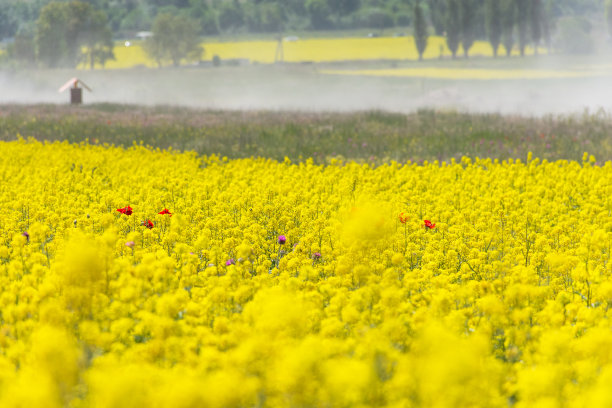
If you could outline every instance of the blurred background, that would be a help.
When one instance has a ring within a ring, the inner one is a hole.
[[[449,110],[540,115],[602,109],[608,111],[612,105],[608,92],[612,83],[612,0],[253,0],[102,0],[82,1],[0,0],[0,103],[68,103],[68,95],[57,91],[68,79],[77,77],[92,89],[83,94],[84,103],[114,103],[188,106],[201,108],[330,111],[381,110],[407,113],[425,108]]]

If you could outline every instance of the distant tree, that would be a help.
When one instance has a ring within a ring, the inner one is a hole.
[[[537,56],[539,46],[541,41],[542,33],[542,15],[543,13],[541,0],[531,0],[530,4],[531,8],[529,14],[531,39],[532,39],[534,46],[534,51]]]
[[[200,59],[203,53],[203,49],[200,45],[200,41],[198,33],[199,29],[197,21],[180,15],[174,16],[170,14],[162,13],[157,16],[153,24],[152,30],[153,36],[148,39],[144,42],[144,49],[151,59],[156,61],[160,68],[165,61],[171,61],[174,66],[179,66],[182,60],[187,60],[196,61]]]
[[[14,41],[8,48],[7,53],[9,58],[15,61],[22,66],[31,67],[36,64],[36,55],[34,37],[31,33],[24,31],[20,31],[15,36]]]
[[[488,39],[493,49],[494,57],[497,57],[499,45],[501,41],[502,31],[502,22],[501,5],[499,0],[486,0],[486,26]]]
[[[361,0],[328,0],[328,5],[332,13],[336,14],[339,17],[347,16],[354,12],[359,8],[361,4]]]
[[[12,37],[16,32],[19,26],[18,21],[15,15],[13,14],[11,9],[0,4],[0,40],[6,37]]]
[[[474,29],[476,24],[476,16],[477,6],[474,0],[460,0],[461,31],[461,40],[464,51],[464,55],[467,59],[469,56],[469,51],[473,44],[475,39]]]
[[[244,24],[244,18],[241,5],[237,0],[232,1],[224,2],[219,6],[218,17],[219,27],[223,30],[230,30],[238,28]]]
[[[506,55],[508,58],[511,54],[514,44],[514,32],[516,13],[516,9],[514,0],[500,0],[501,12],[501,25],[502,43],[506,51]]]
[[[51,67],[74,67],[85,58],[89,61],[103,62],[112,57],[112,39],[105,12],[94,9],[89,3],[78,1],[70,2],[52,2],[43,7],[36,24],[37,35],[35,40],[38,52],[38,60],[45,65]]]
[[[542,34],[543,40],[547,49],[549,53],[551,52],[552,36],[553,24],[554,24],[552,15],[553,5],[553,0],[547,0],[544,5],[542,12],[541,20],[542,28]]]
[[[68,61],[70,61],[70,67],[83,61],[85,57],[85,53],[84,48],[89,46],[92,42],[96,41],[96,35],[100,32],[99,25],[100,23],[93,15],[96,11],[91,4],[81,1],[71,1],[70,3],[66,3],[68,8],[67,13],[67,20],[64,28],[66,37],[68,57]],[[107,18],[103,12],[102,17]]]
[[[443,35],[445,28],[445,22],[447,2],[446,0],[428,0],[429,11],[431,21],[435,31],[436,35]]]
[[[330,28],[330,21],[329,17],[331,12],[328,4],[327,0],[307,0],[305,3],[305,7],[308,13],[310,20],[312,28],[317,29],[323,29]]]
[[[427,46],[428,39],[427,26],[422,8],[419,0],[417,0],[414,6],[413,12],[414,18],[414,37],[416,44],[417,50],[419,54],[419,60],[422,60],[423,54]]]
[[[605,7],[605,17],[607,25],[608,32],[608,36],[612,38],[612,0],[606,0]]]
[[[36,43],[38,51],[38,60],[43,64],[52,68],[68,64],[68,66],[77,64],[75,60],[71,64],[66,60],[69,50],[66,28],[70,12],[68,3],[53,2],[46,5],[41,11],[40,16],[37,22],[37,30]]]
[[[382,30],[394,26],[394,16],[391,11],[378,7],[361,8],[357,14],[356,12],[356,22],[358,27],[376,29]]]
[[[219,25],[217,20],[216,13],[211,9],[203,10],[201,17],[199,18],[201,30],[202,33],[208,35],[215,35],[219,34]],[[246,23],[246,17],[244,12],[243,17]]]
[[[446,17],[446,22],[445,26],[446,30],[446,39],[447,45],[452,54],[452,58],[455,59],[459,44],[461,35],[461,30],[460,9],[459,0],[447,0]]]
[[[150,12],[145,7],[141,5],[129,10],[123,17],[119,23],[119,29],[127,31],[142,31],[147,30],[151,27],[153,19]]]
[[[106,14],[101,10],[91,12],[83,23],[89,28],[83,33],[83,55],[89,64],[92,70],[97,62],[104,66],[107,60],[115,59],[113,48],[112,32],[108,26]]]
[[[592,28],[592,24],[587,18],[579,16],[570,16],[559,19],[558,26],[558,35],[557,39],[560,52],[561,51],[568,54],[572,54],[583,55],[592,53],[595,49],[593,39],[591,35]]]
[[[522,56],[524,56],[526,47],[528,42],[528,34],[527,29],[529,22],[529,0],[515,0],[517,14],[516,14],[518,34],[518,42],[520,54]]]
[[[267,1],[260,4],[255,7],[256,31],[269,32],[282,32],[284,29],[284,23],[287,18],[286,13],[286,9],[280,1]]]

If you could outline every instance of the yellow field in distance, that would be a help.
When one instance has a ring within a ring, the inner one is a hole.
[[[351,38],[302,39],[295,41],[283,41],[284,62],[333,62],[349,60],[418,60],[418,54],[413,36],[405,37]],[[278,44],[274,41],[267,41],[206,42],[201,45],[205,48],[204,60],[210,60],[217,54],[222,60],[233,59],[247,59],[252,62],[263,63],[274,63]],[[119,45],[114,48],[116,60],[107,62],[106,68],[128,68],[136,66],[146,66],[153,67],[157,64],[147,57],[139,43],[135,42],[130,46]],[[443,37],[431,36],[424,54],[424,59],[435,59],[441,56],[450,57],[450,52]],[[470,50],[470,56],[493,56],[492,48],[489,43],[482,41],[476,41]],[[505,54],[505,50],[500,46],[500,54]],[[527,54],[533,54],[533,49],[527,49]],[[463,55],[463,51],[460,47],[458,55]],[[513,50],[513,54],[518,54],[518,50]]]

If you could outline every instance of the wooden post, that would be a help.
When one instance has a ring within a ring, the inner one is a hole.
[[[70,94],[71,98],[70,97],[71,104],[75,105],[78,104],[82,104],[82,88],[74,87],[70,89],[71,95]]]

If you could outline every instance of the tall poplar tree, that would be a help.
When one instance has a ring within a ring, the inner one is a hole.
[[[605,7],[605,17],[607,25],[608,33],[609,36],[612,37],[612,0],[606,0]]]
[[[436,35],[443,35],[445,28],[446,18],[447,0],[428,0],[428,7],[430,14],[430,18],[435,31]]]
[[[419,0],[417,0],[414,6],[413,12],[414,18],[414,37],[418,53],[419,53],[419,60],[423,60],[423,54],[427,46],[428,38],[427,29],[427,25],[423,11]]]
[[[460,40],[461,32],[460,9],[459,0],[447,0],[446,21],[445,25],[446,29],[446,39],[447,45],[452,54],[452,58],[455,59]]]
[[[537,55],[542,35],[542,15],[543,13],[541,0],[532,0],[530,3],[531,7],[530,12],[530,28],[531,38],[533,42],[534,46],[534,51],[536,55]]]
[[[524,56],[526,47],[528,42],[528,38],[529,10],[529,0],[515,0],[516,8],[516,12],[518,35],[518,42],[520,54],[522,56]]]
[[[501,41],[502,31],[502,24],[501,5],[499,0],[487,0],[485,5],[486,9],[486,26],[488,39],[493,49],[494,57],[497,57],[499,45]]]
[[[464,51],[465,58],[469,58],[469,51],[473,44],[475,39],[474,29],[476,24],[476,5],[474,0],[460,0],[461,32],[461,40]]]
[[[502,43],[506,51],[506,55],[508,58],[511,54],[514,44],[514,32],[516,13],[516,9],[514,0],[500,0],[501,5],[501,9]]]

